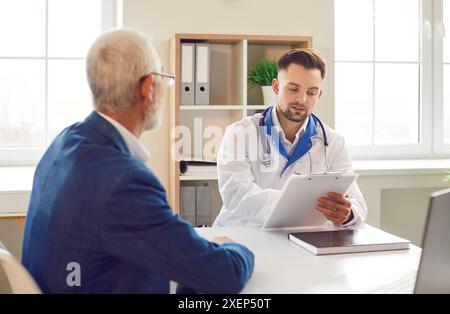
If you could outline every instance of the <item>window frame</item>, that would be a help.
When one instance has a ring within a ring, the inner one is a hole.
[[[420,16],[419,26],[420,34],[419,41],[420,45],[419,72],[420,85],[419,90],[419,142],[415,144],[387,145],[377,145],[357,146],[347,145],[349,152],[353,159],[361,160],[374,159],[402,159],[445,158],[450,156],[450,145],[443,145],[443,121],[442,117],[443,111],[443,88],[442,81],[443,77],[442,54],[443,41],[436,36],[439,27],[442,27],[442,0],[420,0]],[[411,62],[387,62],[375,60],[376,39],[375,35],[376,29],[374,23],[373,50],[372,61],[365,61],[335,60],[335,64],[340,63],[368,63],[373,65],[372,99],[373,105],[372,110],[375,110],[375,65],[385,63],[402,64]],[[372,116],[372,144],[375,134],[375,115]]]
[[[444,116],[444,86],[443,82],[444,66],[443,45],[444,41],[445,27],[443,23],[443,0],[433,0],[434,9],[433,16],[434,34],[433,38],[434,52],[434,92],[434,121],[435,121],[433,130],[434,134],[434,153],[439,156],[450,156],[450,144],[444,144],[444,122],[442,117]]]
[[[0,59],[33,60],[44,60],[45,72],[44,85],[45,83],[45,106],[44,113],[45,117],[44,126],[45,127],[44,134],[45,143],[43,147],[0,147],[0,166],[4,167],[9,166],[35,166],[43,155],[50,143],[48,121],[48,109],[49,105],[48,100],[48,78],[49,60],[86,60],[82,57],[49,57],[48,52],[48,37],[49,33],[48,26],[48,7],[49,1],[45,1],[46,8],[45,29],[45,55],[42,57],[16,57],[14,56],[0,57]],[[101,31],[122,26],[123,0],[101,0]]]

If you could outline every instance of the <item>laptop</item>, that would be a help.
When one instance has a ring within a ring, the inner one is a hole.
[[[432,193],[430,197],[429,208],[422,244],[422,253],[419,268],[417,275],[414,292],[419,294],[428,293],[439,293],[446,294],[450,293],[450,188]]]

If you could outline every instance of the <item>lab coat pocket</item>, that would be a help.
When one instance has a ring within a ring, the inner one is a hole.
[[[321,173],[326,172],[328,171],[325,160],[322,158],[319,160],[312,160],[311,171],[312,173],[319,172]]]
[[[327,164],[325,160],[325,154],[324,156],[323,146],[319,145],[314,145],[310,152],[310,161],[311,165],[310,166],[311,172],[325,172],[329,171],[327,168]]]

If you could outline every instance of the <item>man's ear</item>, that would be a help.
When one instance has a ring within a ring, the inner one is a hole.
[[[152,75],[147,75],[141,82],[140,88],[139,95],[141,98],[145,98],[149,97],[151,103],[153,103],[153,80]]]
[[[323,94],[323,90],[321,89],[319,93],[318,98],[319,100],[321,98]]]
[[[276,78],[272,80],[272,88],[275,94],[278,95],[279,89],[279,83],[278,78],[277,80]]]

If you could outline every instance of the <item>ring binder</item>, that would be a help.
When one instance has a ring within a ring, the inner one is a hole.
[[[195,83],[194,79],[195,69],[195,44],[191,43],[181,43],[181,79],[180,102],[181,105],[195,105]]]
[[[196,62],[195,99],[195,105],[209,105],[209,94],[210,86],[209,82],[210,78],[210,73],[209,69],[210,65],[210,48],[209,44],[201,43],[196,43]]]

